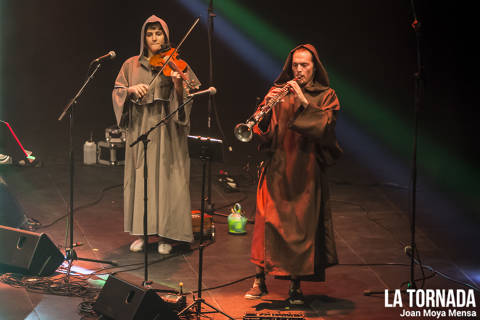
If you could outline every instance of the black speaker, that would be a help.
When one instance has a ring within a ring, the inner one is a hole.
[[[178,316],[170,307],[155,291],[141,287],[136,286],[114,276],[110,275],[100,293],[93,307],[96,312],[108,318],[118,320],[170,320],[179,320]]]
[[[0,272],[13,272],[28,275],[33,275],[44,276],[51,275],[59,266],[64,260],[64,256],[48,237],[47,235],[27,231],[0,225]]]

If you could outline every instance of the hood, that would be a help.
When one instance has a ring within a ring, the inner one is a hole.
[[[150,23],[154,23],[156,22],[160,23],[161,27],[163,30],[165,34],[166,38],[166,44],[170,44],[169,30],[167,25],[165,21],[158,17],[154,15],[152,15],[145,21],[143,25],[141,30],[140,41],[140,49],[139,56],[140,56],[144,55],[145,43],[145,39],[146,25]]]
[[[304,86],[305,90],[313,92],[318,91],[323,91],[329,88],[329,80],[328,75],[324,67],[319,58],[317,51],[313,45],[309,44],[301,44],[291,50],[287,58],[283,67],[282,71],[275,81],[275,85],[281,85],[292,79],[293,79],[292,64],[293,54],[297,49],[303,48],[309,51],[312,55],[315,68],[314,80],[311,85]]]

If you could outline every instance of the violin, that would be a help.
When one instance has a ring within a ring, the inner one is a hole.
[[[190,82],[188,78],[184,73],[187,68],[187,64],[185,61],[178,58],[178,54],[176,49],[172,47],[162,51],[150,57],[149,62],[152,67],[153,68],[158,71],[162,71],[165,76],[170,77],[173,71],[176,71],[188,85],[191,88]]]

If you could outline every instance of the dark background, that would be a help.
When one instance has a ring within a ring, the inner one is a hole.
[[[195,18],[178,1],[134,2],[104,1],[11,1],[2,5],[2,117],[11,123],[25,147],[47,163],[52,159],[67,159],[68,146],[67,121],[56,120],[84,81],[90,60],[115,50],[118,58],[104,63],[79,100],[75,114],[74,139],[76,151],[92,133],[95,141],[104,140],[104,129],[115,123],[110,97],[114,80],[124,60],[138,54],[140,29],[145,19],[153,13],[165,19],[169,26],[173,45],[180,40]],[[332,69],[358,88],[381,101],[388,101],[387,107],[411,126],[413,120],[414,82],[413,75],[417,69],[417,52],[416,35],[411,26],[413,15],[410,1],[356,1],[352,0],[330,1],[250,1],[238,1],[290,38],[300,43],[308,42],[315,45],[328,70]],[[437,143],[474,165],[478,161],[475,131],[478,113],[476,99],[476,21],[474,8],[465,1],[444,4],[434,1],[414,1],[418,18],[422,23],[421,52],[424,66],[425,94],[419,115],[420,132],[436,138]],[[270,83],[261,78],[255,68],[247,64],[225,43],[217,39],[214,43],[214,83],[218,90],[215,100],[225,137],[221,136],[216,125],[210,132],[207,128],[207,97],[196,100],[192,116],[192,134],[217,136],[233,146],[233,152],[226,155],[230,161],[243,161],[247,155],[256,154],[255,144],[242,144],[233,137],[233,127],[251,114],[257,97],[263,97]],[[209,69],[206,17],[205,11],[200,24],[183,44],[181,57],[187,60],[207,89]],[[348,105],[343,105],[342,117],[349,118]],[[338,92],[341,99],[346,92]]]

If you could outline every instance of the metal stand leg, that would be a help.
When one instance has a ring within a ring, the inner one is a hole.
[[[202,287],[203,265],[203,248],[204,250],[203,240],[205,204],[205,189],[206,171],[207,163],[210,162],[210,155],[205,155],[201,157],[202,163],[202,181],[201,204],[201,210],[200,233],[199,262],[198,281],[198,298],[194,300],[191,304],[179,312],[178,315],[183,315],[187,310],[194,309],[198,320],[202,314],[211,313],[220,313],[229,319],[234,320],[234,319],[225,313],[214,307],[206,302],[202,297]],[[203,303],[215,311],[202,311],[202,305]]]

